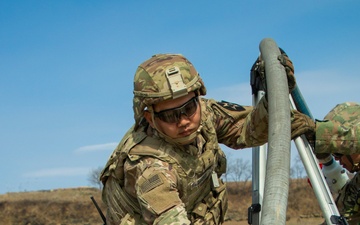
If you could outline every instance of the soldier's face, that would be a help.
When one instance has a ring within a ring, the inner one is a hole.
[[[189,135],[197,130],[200,124],[201,116],[201,112],[199,103],[197,97],[195,97],[195,93],[192,92],[187,95],[176,99],[167,100],[153,105],[153,110],[155,111],[154,122],[150,116],[145,116],[149,123],[154,127],[153,124],[155,122],[158,129],[165,134],[172,138],[180,138],[185,137]],[[156,113],[160,114],[161,113],[166,112],[166,118],[156,116]]]
[[[354,165],[360,162],[360,154],[354,154],[350,155],[344,155],[339,158],[339,160],[340,164],[350,172],[356,172],[358,171],[353,171]]]

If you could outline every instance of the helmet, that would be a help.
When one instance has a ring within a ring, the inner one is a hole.
[[[351,136],[350,139],[355,140],[357,139],[356,135],[356,131],[351,133],[352,128],[357,128],[360,124],[360,105],[356,103],[352,102],[346,102],[337,105],[323,118],[326,120],[332,121],[334,124],[337,123],[339,128],[336,129],[341,129],[343,135]],[[346,168],[352,173],[360,170],[360,164],[359,160],[358,153],[353,154],[344,154],[347,158],[351,165],[346,165],[350,168]],[[344,145],[354,145],[345,143],[347,138],[345,138],[338,135],[340,134],[336,134],[332,137],[326,137],[325,140],[329,139],[330,140],[338,144],[340,146],[335,146],[339,149],[343,148]],[[329,128],[335,129],[333,127]],[[339,140],[335,141],[332,140]]]
[[[135,130],[136,130],[143,117],[144,109],[164,100],[171,99],[175,99],[186,95],[190,92],[197,91],[199,95],[206,95],[206,89],[202,80],[198,73],[190,61],[187,60],[183,55],[177,54],[157,54],[144,62],[139,66],[135,74],[134,81],[134,91],[133,106],[135,122]]]
[[[345,102],[335,106],[323,119],[335,121],[341,124],[348,124],[355,125],[359,122],[360,110],[360,105],[356,103],[352,102]]]

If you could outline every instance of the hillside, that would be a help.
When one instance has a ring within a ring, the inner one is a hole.
[[[13,225],[17,224],[26,225],[56,225],[71,224],[76,225],[103,224],[102,220],[97,211],[90,198],[92,195],[96,200],[105,213],[104,206],[101,201],[101,193],[98,189],[85,187],[81,188],[60,189],[45,191],[27,192],[9,193],[0,195],[0,220],[2,225]],[[291,181],[290,187],[287,216],[289,220],[286,224],[319,224],[323,221],[321,217],[321,211],[311,187],[307,183],[305,179]],[[224,224],[228,225],[239,224],[247,224],[247,209],[251,204],[251,183],[228,183],[229,199],[229,204],[228,221]]]

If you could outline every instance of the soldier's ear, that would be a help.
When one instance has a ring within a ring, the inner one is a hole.
[[[145,110],[144,113],[144,117],[150,125],[151,127],[155,127],[153,125],[153,122],[154,124],[153,119],[150,112],[147,110]]]
[[[360,163],[360,154],[352,154],[351,156],[353,160],[354,163],[357,164],[355,163]]]

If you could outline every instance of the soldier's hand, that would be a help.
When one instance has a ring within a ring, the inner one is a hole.
[[[305,134],[308,139],[310,143],[315,139],[315,123],[311,118],[304,114],[296,110],[292,110],[291,123],[291,138],[293,139],[303,134]]]
[[[282,54],[278,56],[278,59],[280,62],[285,68],[286,73],[288,82],[289,92],[290,92],[294,89],[296,85],[296,81],[294,73],[294,67],[292,62],[289,58],[285,51],[283,49],[279,48],[281,53]]]
[[[261,56],[259,56],[254,63],[251,69],[250,74],[250,84],[252,88],[252,94],[257,94],[259,90],[260,91],[266,91],[266,87],[265,70],[264,62],[265,61],[261,60]]]
[[[260,55],[256,60],[251,69],[251,81],[250,81],[252,89],[252,93],[255,94],[260,90],[262,90],[266,91],[266,79],[265,68],[265,64]],[[280,47],[279,49],[281,53],[278,57],[279,62],[284,66],[286,73],[288,82],[289,92],[289,93],[295,88],[296,84],[296,80],[294,74],[294,67],[292,62],[289,58],[287,54]]]

